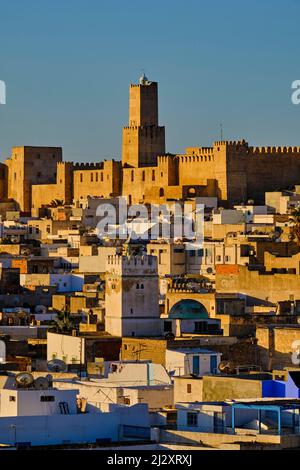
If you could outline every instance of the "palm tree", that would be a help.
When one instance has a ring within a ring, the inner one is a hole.
[[[293,241],[295,238],[298,245],[299,247],[300,245],[300,209],[299,207],[293,209],[289,218],[290,230],[290,237]]]
[[[54,321],[56,325],[57,332],[62,333],[70,333],[75,327],[75,323],[72,317],[68,308],[64,308],[66,309],[63,309],[59,312],[54,320]]]

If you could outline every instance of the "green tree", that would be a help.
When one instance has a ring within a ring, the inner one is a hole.
[[[72,317],[68,308],[65,308],[60,311],[54,321],[58,333],[70,333],[76,326],[74,319]]]

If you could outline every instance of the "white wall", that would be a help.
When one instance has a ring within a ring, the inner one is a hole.
[[[105,362],[105,366],[107,373],[107,382],[122,384],[123,386],[128,385],[147,385],[166,384],[170,384],[171,382],[170,378],[166,370],[163,365],[149,362],[127,362],[120,361]],[[113,364],[117,365],[117,370],[112,373],[112,366]]]
[[[111,316],[105,316],[105,330],[111,334],[116,336],[131,337],[157,337],[161,336],[163,326],[162,322],[160,318],[114,318]],[[145,306],[145,312],[147,309]],[[152,314],[149,312],[149,316]]]
[[[142,404],[131,407],[119,408],[121,407],[111,407],[109,413],[64,415],[16,417],[8,418],[0,418],[0,442],[3,444],[13,444],[16,442],[31,442],[31,445],[47,445],[54,444],[94,442],[98,439],[103,439],[107,438],[113,441],[118,441],[122,425],[142,426],[149,427],[149,415],[147,406]]]
[[[173,386],[167,386],[163,387],[145,387],[133,388],[135,387],[127,388],[123,388],[122,392],[125,398],[126,396],[130,401],[130,405],[139,403],[143,403],[147,404],[150,411],[160,410],[161,409],[169,406],[173,406],[174,402],[173,391]]]
[[[196,412],[190,408],[186,410],[178,410],[177,415],[177,426],[178,430],[200,431],[201,430],[205,432],[214,432],[214,415],[212,411],[197,411],[197,426],[189,426],[187,423],[187,416],[189,412]]]
[[[20,389],[14,390],[4,389],[0,390],[0,417],[13,416],[30,416],[60,414],[61,412],[59,406],[59,402],[65,402],[68,404],[69,414],[76,414],[77,410],[76,403],[76,395],[78,394],[78,390],[57,390],[52,388],[45,390],[37,390],[33,389],[25,390]],[[54,396],[54,401],[45,402],[40,400],[42,396]],[[10,400],[14,396],[14,401]]]
[[[199,356],[199,376],[207,374],[211,374],[210,365],[210,355],[217,355],[217,368],[220,361],[221,354],[213,352],[211,353],[206,353],[190,352],[182,352],[174,350],[170,350],[166,349],[166,368],[168,372],[176,376],[189,375],[193,373],[193,356]]]
[[[141,403],[148,403],[150,409],[154,409],[173,404],[173,387],[169,376],[166,370],[161,364],[145,363],[126,363],[117,361],[105,362],[105,372],[106,378],[95,380],[91,380],[87,382],[78,380],[75,382],[55,380],[53,385],[60,389],[79,389],[78,396],[87,400],[87,410],[90,412],[106,411],[108,407],[111,403],[124,404],[124,397],[128,396],[130,399],[130,405]],[[108,367],[115,364],[117,368],[116,372],[108,373]]]
[[[263,224],[261,225],[268,224],[274,224],[274,215],[272,214],[254,214],[253,219],[253,223],[256,224]]]
[[[243,212],[240,210],[229,209],[225,209],[220,211],[220,213],[214,214],[213,215],[213,224],[236,224],[243,223],[245,219]]]
[[[85,339],[81,337],[77,337],[55,333],[47,332],[47,360],[58,359],[63,360],[67,364],[85,364]]]
[[[107,412],[112,403],[115,404],[123,404],[124,400],[122,398],[122,388],[115,386],[115,387],[104,384],[100,384],[91,382],[86,382],[86,383],[78,381],[74,383],[69,382],[65,381],[60,381],[58,380],[54,382],[55,387],[64,390],[71,389],[78,390],[78,398],[85,399],[87,404],[86,409],[87,413],[99,413],[102,411]]]
[[[267,205],[256,206],[252,205],[248,205],[244,206],[234,206],[235,209],[243,212],[244,214],[245,219],[246,223],[248,223],[252,221],[255,214],[266,215],[268,210],[268,209]]]
[[[177,412],[177,426],[178,430],[194,431],[203,432],[215,432],[214,425],[214,416],[216,412],[218,415],[218,424],[219,426],[223,420],[223,426],[225,427],[230,425],[231,421],[231,410],[228,405],[197,403],[179,403],[178,406],[176,404]],[[188,413],[196,413],[196,426],[188,424]]]
[[[0,340],[0,363],[6,361],[6,346],[5,342]]]
[[[82,273],[106,273],[106,260],[108,255],[112,255],[116,253],[116,247],[98,247],[98,255],[88,256],[79,256],[79,271]]]
[[[84,280],[84,276],[81,274],[68,273],[66,274],[50,274],[50,285],[57,285],[58,292],[71,292],[82,291]]]
[[[64,274],[59,274],[20,274],[20,285],[25,286],[38,286],[42,285],[47,286],[57,286],[57,292],[71,292],[82,291],[84,280],[84,276],[81,274],[68,273]]]

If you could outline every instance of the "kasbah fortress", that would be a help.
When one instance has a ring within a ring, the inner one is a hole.
[[[62,147],[33,147],[27,146],[13,147],[11,156],[0,164],[0,201],[14,201],[18,210],[29,215],[38,216],[39,207],[49,205],[55,198],[67,205],[90,196],[109,198],[120,196],[126,196],[128,204],[145,203],[164,204],[174,200],[185,201],[199,196],[218,197],[219,203],[225,207],[246,202],[250,197],[257,204],[264,201],[264,192],[292,186],[300,183],[300,147],[250,147],[246,141],[215,141],[212,147],[188,147],[186,153],[177,155],[166,153],[165,144],[165,127],[158,125],[158,84],[149,80],[143,75],[137,84],[131,84],[129,91],[129,126],[123,127],[122,152],[122,161],[113,160],[96,163],[81,163],[64,162],[62,158]]]

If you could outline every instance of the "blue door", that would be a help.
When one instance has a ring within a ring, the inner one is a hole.
[[[214,374],[217,372],[217,356],[215,355],[211,355],[210,358],[210,371],[213,375]]]
[[[200,363],[199,356],[193,356],[193,374],[198,375],[199,375],[200,371]]]

